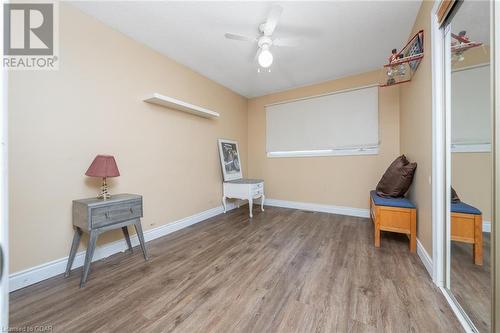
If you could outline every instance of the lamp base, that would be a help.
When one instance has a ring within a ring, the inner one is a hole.
[[[110,198],[111,198],[111,196],[108,192],[108,186],[106,180],[106,178],[103,178],[103,182],[101,186],[101,193],[96,197],[99,199],[106,200]]]

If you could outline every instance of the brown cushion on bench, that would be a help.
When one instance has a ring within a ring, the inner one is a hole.
[[[461,201],[456,191],[455,191],[453,187],[451,187],[451,203],[460,203]]]
[[[378,195],[384,197],[403,197],[411,185],[417,164],[415,163],[410,163],[404,155],[402,155],[395,159],[391,164],[382,177],[377,186],[376,189]]]

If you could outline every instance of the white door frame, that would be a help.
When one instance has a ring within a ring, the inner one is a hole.
[[[0,125],[0,145],[1,149],[0,156],[0,244],[2,255],[0,259],[2,263],[2,274],[0,282],[0,331],[8,328],[9,298],[9,276],[8,269],[9,265],[8,238],[8,188],[7,183],[8,179],[7,164],[7,89],[7,73],[4,69],[2,76],[0,87],[2,104],[1,108]]]
[[[496,1],[492,1],[491,6],[491,24],[490,33],[492,37],[491,56],[491,68],[494,78],[491,90],[493,108],[492,127],[493,131],[492,150],[494,164],[493,171],[493,178],[494,184],[492,212],[493,220],[491,233],[492,237],[492,247],[491,262],[494,264],[491,270],[492,274],[492,327],[491,331],[496,332],[500,327],[500,256],[498,255],[500,246],[497,243],[500,238],[500,228],[496,228],[496,222],[500,221],[500,205],[499,201],[500,197],[500,121],[500,84],[496,84],[500,81],[500,45],[500,6]]]
[[[433,281],[439,287],[445,287],[446,272],[445,257],[446,251],[444,239],[445,233],[446,216],[444,215],[446,205],[445,196],[445,181],[444,176],[446,171],[445,138],[446,127],[445,116],[445,80],[444,61],[445,57],[444,42],[444,33],[439,25],[436,14],[440,3],[436,2],[431,13],[432,77],[432,152],[432,222],[433,253],[432,255],[433,265]]]
[[[7,127],[7,110],[8,106],[7,101],[7,96],[8,78],[6,70],[2,70],[0,85],[0,97],[1,104],[0,111],[0,244],[3,255],[1,259],[3,267],[0,283],[0,330],[5,331],[8,327],[9,300],[8,255],[8,188],[7,184],[8,178],[7,167],[8,165],[7,160],[8,156],[7,151],[7,140],[8,136]],[[3,36],[3,6],[0,6],[0,35]]]

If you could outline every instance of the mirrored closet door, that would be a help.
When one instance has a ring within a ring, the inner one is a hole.
[[[490,256],[492,245],[491,231],[493,194],[492,129],[491,79],[490,52],[490,3],[486,1],[466,1],[457,4],[448,20],[446,30],[447,74],[448,93],[447,118],[447,188],[449,192],[447,208],[447,232],[448,268],[447,287],[461,311],[474,329],[480,332],[491,332],[491,305],[492,301],[491,266]]]

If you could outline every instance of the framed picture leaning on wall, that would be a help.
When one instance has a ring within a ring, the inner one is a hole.
[[[228,181],[242,178],[242,172],[240,163],[239,150],[237,141],[230,140],[224,139],[218,139],[219,152],[220,158],[224,181]]]

